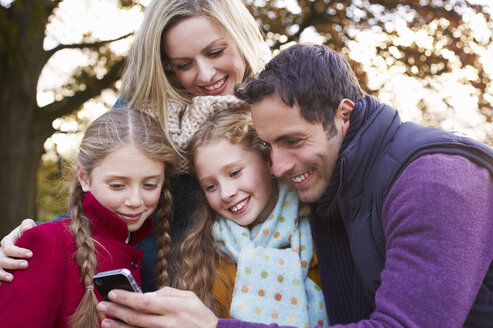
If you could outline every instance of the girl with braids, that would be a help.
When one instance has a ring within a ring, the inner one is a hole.
[[[133,246],[147,236],[154,227],[150,216],[155,210],[158,235],[157,275],[160,286],[168,285],[168,260],[171,248],[170,225],[172,214],[172,202],[169,186],[168,172],[176,158],[174,150],[167,145],[164,133],[159,122],[141,111],[126,109],[108,111],[91,123],[87,129],[81,143],[77,163],[77,172],[70,198],[71,218],[43,224],[31,229],[20,238],[17,244],[32,249],[34,254],[30,262],[30,270],[18,272],[15,282],[0,285],[0,320],[2,327],[99,327],[101,318],[96,309],[100,296],[94,289],[92,279],[97,272],[124,268],[129,269],[140,285],[140,263],[144,252]]]
[[[194,212],[194,225],[187,231],[179,249],[181,260],[175,282],[177,288],[193,291],[218,317],[240,319],[263,323],[275,322],[286,325],[300,327],[311,327],[328,324],[323,296],[319,287],[314,281],[318,281],[317,263],[314,255],[308,218],[309,207],[299,202],[296,192],[287,182],[275,180],[271,173],[268,147],[256,137],[248,106],[233,97],[213,97],[211,105],[211,118],[204,115],[191,115],[191,117],[202,117],[204,122],[194,122],[190,125],[200,126],[189,142],[187,152],[192,171],[203,190],[202,199]]]
[[[193,102],[202,96],[234,95],[234,86],[260,70],[270,57],[270,52],[256,22],[242,0],[154,0],[147,6],[144,19],[126,60],[126,64],[121,81],[121,97],[114,107],[129,107],[149,112],[160,119],[170,143],[177,151],[183,151],[181,144],[176,142],[175,136],[181,133],[178,126],[181,117],[188,107],[193,107]],[[174,217],[172,229],[172,241],[178,241],[189,223],[190,212],[194,205],[194,199],[189,196],[199,190],[193,178],[178,167],[176,176],[171,179],[174,204]],[[0,281],[11,282],[15,275],[3,269],[27,269],[31,252],[27,249],[15,247],[14,243],[21,234],[35,224],[27,219],[2,240],[0,250]],[[142,265],[143,283],[143,291],[156,290],[154,259],[156,250],[153,241],[157,234],[153,233],[136,246],[145,251]]]

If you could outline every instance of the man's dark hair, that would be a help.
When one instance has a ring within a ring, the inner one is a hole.
[[[235,92],[236,96],[250,104],[256,103],[273,94],[278,94],[284,103],[292,107],[297,102],[300,107],[302,117],[311,122],[321,122],[330,136],[334,133],[334,114],[341,100],[345,98],[349,99],[355,103],[364,96],[354,73],[345,59],[340,55],[326,46],[296,44],[282,51],[271,60],[257,77],[252,77],[236,87]]]

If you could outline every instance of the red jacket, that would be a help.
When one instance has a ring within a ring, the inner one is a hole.
[[[68,327],[68,320],[75,311],[82,297],[85,290],[74,255],[76,251],[74,237],[69,229],[70,219],[42,224],[26,232],[18,241],[17,245],[32,250],[34,255],[29,261],[29,269],[16,271],[13,283],[1,283],[0,288],[0,326],[4,328],[13,327]],[[100,204],[90,193],[86,193],[83,201],[83,205],[86,216],[91,219],[92,229],[92,237],[102,245],[95,243],[98,266],[97,272],[123,268],[129,269],[140,286],[140,267],[143,251],[132,247],[150,233],[152,229],[152,222],[149,217],[138,231],[131,234],[129,244],[125,243],[128,233],[126,223]],[[96,292],[97,298],[101,300],[100,295]]]

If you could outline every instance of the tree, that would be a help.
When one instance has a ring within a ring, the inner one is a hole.
[[[313,29],[318,33],[323,43],[346,56],[366,91],[371,94],[377,95],[381,90],[385,81],[376,85],[369,85],[368,67],[355,60],[351,60],[350,51],[351,43],[360,42],[359,37],[369,30],[380,36],[374,47],[368,50],[366,56],[372,57],[373,67],[378,66],[380,72],[393,69],[421,81],[424,89],[434,89],[441,97],[448,109],[447,115],[452,115],[451,95],[444,95],[442,82],[452,74],[460,70],[468,72],[461,82],[465,85],[472,86],[473,91],[468,96],[475,99],[485,124],[489,126],[493,123],[493,86],[492,82],[493,72],[485,69],[484,64],[493,55],[492,40],[493,22],[491,18],[491,5],[486,1],[444,0],[402,0],[398,1],[384,0],[298,0],[295,10],[285,10],[286,1],[261,1],[247,0],[254,16],[258,17],[264,34],[271,40],[273,50],[290,43],[299,41],[303,34]],[[422,112],[423,124],[438,126],[445,118],[430,113],[430,104],[425,95],[417,105]],[[486,132],[484,141],[493,145],[493,128]],[[482,32],[474,28],[479,24],[483,27]],[[405,91],[398,89],[396,93]],[[413,33],[419,36],[413,37]]]
[[[85,36],[83,42],[76,44],[61,44],[49,50],[43,48],[46,26],[55,14],[55,10],[63,0],[16,0],[5,6],[0,6],[0,156],[1,160],[0,181],[0,189],[3,195],[0,199],[0,210],[1,216],[0,235],[4,235],[17,225],[22,218],[36,217],[36,178],[45,140],[55,132],[52,123],[55,118],[70,114],[79,109],[84,102],[100,94],[103,89],[114,88],[115,81],[119,79],[124,58],[113,55],[107,44],[127,36],[111,40],[93,40],[90,35]],[[38,106],[36,97],[38,80],[43,68],[52,56],[63,49],[79,49],[94,53],[95,62],[77,70],[71,80],[63,87],[65,94],[55,101],[45,106]],[[105,73],[101,76],[94,72],[101,72],[101,67]],[[132,5],[131,1],[125,1],[127,5]]]
[[[475,99],[486,123],[493,123],[493,97],[492,72],[484,68],[485,58],[493,54],[492,37],[493,25],[487,1],[483,0],[484,5],[462,0],[304,0],[290,1],[268,0],[245,0],[252,13],[257,19],[272,49],[275,50],[302,39],[304,34],[316,33],[324,44],[344,54],[357,74],[364,89],[370,94],[379,95],[386,82],[372,83],[380,72],[398,69],[408,76],[418,79],[426,90],[434,89],[440,94],[441,81],[453,72],[468,71],[463,84],[472,86],[470,97]],[[21,218],[36,216],[36,174],[43,149],[43,143],[54,131],[51,123],[54,119],[77,111],[84,102],[98,95],[106,88],[114,88],[114,82],[119,78],[123,59],[113,54],[107,45],[114,40],[97,40],[88,35],[79,44],[63,44],[44,51],[45,26],[55,14],[55,10],[63,0],[14,0],[10,6],[0,6],[0,153],[2,160],[0,175],[0,187],[7,194],[0,200],[1,220],[6,223],[0,225],[0,236],[5,234],[18,224]],[[85,50],[94,54],[95,62],[74,72],[74,77],[62,88],[56,101],[46,106],[38,106],[36,99],[37,81],[43,67],[56,52],[68,48]],[[369,66],[353,56],[352,44],[361,43],[361,38],[369,30],[380,37],[365,54],[372,60]],[[443,118],[432,113],[424,96],[416,103],[428,125],[438,125]],[[479,36],[472,23],[479,23],[486,27],[486,32]],[[449,108],[453,108],[450,97],[444,94],[441,99]],[[485,140],[493,145],[493,128],[485,136]],[[122,6],[132,6],[137,1],[121,0]],[[409,31],[420,37],[407,37]],[[101,77],[94,71],[105,72]],[[49,179],[57,176],[52,171]]]

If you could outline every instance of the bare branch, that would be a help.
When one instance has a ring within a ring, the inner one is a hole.
[[[86,42],[74,44],[59,45],[56,47],[52,49],[45,52],[46,56],[45,61],[46,59],[46,62],[57,52],[64,49],[97,49],[107,44],[121,40],[127,38],[134,33],[129,33],[127,34],[114,39],[98,41],[96,42]]]
[[[94,76],[86,83],[87,88],[85,90],[76,92],[71,96],[36,109],[33,121],[35,134],[34,142],[48,138],[54,132],[53,128],[47,130],[47,126],[51,126],[53,120],[59,117],[70,114],[84,104],[86,101],[99,95],[101,91],[110,87],[120,78],[124,60],[122,59],[110,67],[108,72],[101,80]]]
[[[57,8],[60,2],[64,0],[44,0],[47,16],[48,18],[52,14],[54,9]]]

